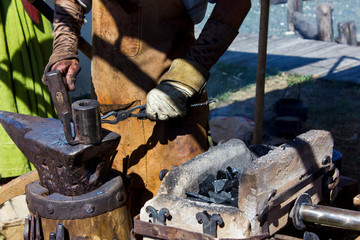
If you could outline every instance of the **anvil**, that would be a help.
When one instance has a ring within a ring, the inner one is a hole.
[[[49,193],[59,193],[66,196],[76,196],[84,194],[97,188],[107,181],[107,176],[112,164],[112,158],[120,141],[120,135],[102,128],[102,134],[103,138],[101,142],[97,144],[83,144],[71,145],[66,141],[63,126],[60,120],[49,118],[44,118],[9,112],[0,111],[0,122],[8,134],[25,156],[35,167],[39,174],[41,185],[49,190]]]

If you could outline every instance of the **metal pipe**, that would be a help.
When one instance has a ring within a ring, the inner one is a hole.
[[[339,228],[349,230],[360,231],[360,212],[350,210],[331,207],[327,206],[313,205],[310,195],[306,193],[300,195],[296,201],[295,204],[290,213],[290,218],[292,218],[295,227],[300,230],[304,230],[306,227],[304,222],[309,222],[327,226]]]
[[[300,208],[299,215],[302,220],[308,222],[340,228],[349,230],[360,231],[360,212],[337,208],[324,206],[316,205],[303,204]]]

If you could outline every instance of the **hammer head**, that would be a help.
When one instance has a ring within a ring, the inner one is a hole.
[[[108,172],[111,168],[111,160],[120,141],[120,135],[110,131],[102,129],[103,140],[97,145],[89,145],[81,144],[71,146],[66,142],[63,126],[60,120],[49,118],[45,118],[37,117],[15,113],[0,111],[0,122],[8,134],[25,156],[35,167],[39,174],[41,185],[47,188],[50,193],[59,193],[68,196],[78,196],[93,190],[97,188],[107,181],[107,176]]]

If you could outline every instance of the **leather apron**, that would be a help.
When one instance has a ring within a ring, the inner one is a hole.
[[[94,92],[102,107],[109,106],[114,108],[133,106],[146,103],[146,95],[159,81],[167,71],[173,59],[184,56],[194,41],[193,24],[184,7],[182,0],[94,0],[92,13],[93,39],[92,80]],[[173,119],[166,121],[160,121],[140,120],[136,118],[130,118],[115,125],[103,124],[103,127],[121,135],[121,139],[113,165],[114,168],[130,175],[133,180],[133,191],[137,191],[145,201],[155,195],[160,184],[159,173],[162,169],[170,170],[172,166],[183,163],[208,149],[207,134],[206,130],[208,126],[208,106],[191,108],[189,113],[185,118]],[[207,96],[203,95],[199,101],[205,101]]]

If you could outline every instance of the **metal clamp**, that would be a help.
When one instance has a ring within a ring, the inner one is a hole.
[[[210,215],[205,211],[203,212],[199,212],[196,214],[196,218],[198,222],[198,223],[203,224],[203,233],[210,236],[217,237],[217,226],[218,224],[221,228],[224,224],[223,220],[220,215],[221,214],[216,214]]]
[[[146,208],[146,212],[150,215],[149,216],[153,218],[153,223],[156,224],[162,225],[166,225],[166,219],[172,218],[171,217],[171,216],[168,209],[166,208],[161,208],[159,212],[154,208],[151,206],[147,206]]]

